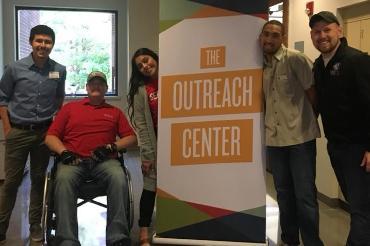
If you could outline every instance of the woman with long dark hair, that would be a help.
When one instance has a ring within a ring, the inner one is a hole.
[[[157,94],[158,90],[158,66],[159,64],[158,55],[151,50],[146,48],[139,48],[134,54],[131,61],[132,69],[128,99],[128,114],[131,123],[136,132],[140,149],[141,165],[144,182],[143,190],[140,201],[140,216],[139,220],[140,234],[140,246],[150,246],[149,233],[149,229],[154,208],[156,192],[156,179],[157,175],[156,168],[157,146],[157,134],[158,98]]]

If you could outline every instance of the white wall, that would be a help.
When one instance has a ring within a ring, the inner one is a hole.
[[[158,52],[159,46],[159,0],[128,0],[128,6],[129,10],[128,14],[129,24],[129,33],[128,31],[129,38],[128,49],[129,57],[127,62],[128,70],[131,73],[131,58],[134,52],[139,48],[145,47],[151,49],[156,52]],[[124,82],[128,84],[128,79]]]
[[[305,41],[305,54],[309,56],[313,61],[319,54],[313,46],[311,42],[310,35],[310,29],[308,24],[309,20],[308,16],[304,12],[307,0],[290,0],[289,5],[289,34],[288,47],[294,47],[294,42],[301,41]],[[314,3],[314,14],[324,10],[332,12],[337,15],[338,9],[348,6],[367,1],[359,0],[315,0]],[[338,15],[339,20],[341,21],[341,17],[342,16]]]
[[[140,47],[147,47],[158,51],[159,10],[159,0],[96,0],[38,0],[12,0],[4,1],[0,0],[3,2],[3,8],[1,12],[0,25],[3,21],[4,30],[0,30],[1,35],[6,32],[7,36],[2,45],[0,35],[0,66],[2,61],[6,64],[15,60],[15,16],[14,6],[31,6],[54,7],[97,9],[114,10],[118,11],[118,69],[119,97],[108,101],[113,104],[121,108],[126,107],[126,96],[128,89],[128,84],[130,68],[130,57],[135,50]],[[0,71],[2,75],[2,65]]]
[[[130,55],[134,52],[139,48],[146,47],[151,49],[157,52],[159,45],[159,0],[128,0],[129,12],[128,14],[130,22],[129,31]]]
[[[319,52],[313,47],[310,37],[310,29],[308,24],[309,20],[308,16],[304,12],[307,0],[290,0],[289,7],[289,31],[288,46],[293,48],[296,41],[304,41],[304,53],[313,60],[319,56]],[[327,154],[326,147],[326,139],[322,130],[322,137],[318,140],[317,147],[318,152],[317,161],[317,178],[316,180],[318,191],[330,198],[336,198],[341,197],[338,185]],[[333,12],[334,14],[338,14],[338,9],[365,1],[357,0],[316,0],[314,3],[314,14],[324,10]],[[340,16],[338,16],[340,21],[342,21]]]
[[[2,126],[1,118],[0,121],[0,180],[4,179],[4,140]],[[0,76],[2,75],[3,71],[3,65],[4,67],[3,60],[3,51],[2,47],[3,37],[3,21],[1,17],[0,19]],[[3,2],[4,1],[0,0],[0,13],[2,13],[2,8]]]
[[[3,60],[3,32],[4,34],[3,29],[3,18],[0,18],[0,75],[4,74],[3,73],[3,69],[4,65]],[[3,3],[3,0],[0,0],[0,12],[2,16]]]

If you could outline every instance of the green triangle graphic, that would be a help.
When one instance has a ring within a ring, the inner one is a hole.
[[[247,210],[241,211],[240,213],[251,215],[263,218],[267,217],[266,216],[266,206],[263,206],[259,207]]]
[[[197,223],[202,222],[209,220],[214,218],[207,214],[193,207],[186,202],[170,198],[157,197],[157,216],[156,223],[157,233],[161,233],[180,228]],[[263,218],[267,217],[266,216],[266,206],[259,207],[242,211],[240,213],[251,215]]]
[[[177,200],[166,198],[157,197],[157,210],[156,227],[157,233],[160,233],[179,228],[189,225],[208,220],[213,218],[208,215],[192,207],[185,202]]]
[[[163,20],[161,21],[160,22],[160,33],[168,29],[173,26],[182,21],[183,20]]]
[[[185,0],[160,0],[160,32],[162,32],[166,30],[172,26],[178,23],[203,7],[205,5]]]

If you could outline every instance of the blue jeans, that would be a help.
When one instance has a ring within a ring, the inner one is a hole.
[[[129,232],[126,214],[126,202],[128,197],[127,180],[119,161],[111,159],[99,164],[91,170],[83,166],[71,166],[58,163],[58,165],[55,182],[55,191],[54,195],[55,203],[55,210],[57,218],[57,222],[56,239],[59,245],[80,245],[78,238],[77,207],[77,200],[78,188],[87,175],[90,177],[106,184],[107,198],[107,217],[106,240],[108,245],[121,240],[129,242]]]
[[[334,143],[328,141],[328,151],[333,169],[334,169],[338,182],[346,200],[347,200],[350,209],[351,221],[350,230],[346,245],[355,246],[370,245],[370,173],[367,173],[364,168],[360,166],[363,157],[367,146],[358,144]]]
[[[285,243],[295,245],[299,244],[299,231],[305,246],[314,245],[323,245],[319,235],[319,215],[317,199],[317,191],[315,183],[316,171],[316,139],[302,144],[280,147],[267,146],[267,162],[271,169],[277,194],[277,199],[280,212],[280,223],[282,231],[281,239]]]

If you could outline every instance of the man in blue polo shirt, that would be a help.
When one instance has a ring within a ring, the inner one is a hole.
[[[5,241],[10,218],[15,202],[18,188],[21,183],[28,154],[30,158],[30,167],[31,183],[29,217],[31,241],[42,241],[42,234],[40,225],[41,219],[44,179],[50,156],[48,148],[44,143],[44,137],[53,117],[62,104],[64,97],[64,87],[66,75],[66,68],[49,58],[55,42],[55,33],[49,26],[39,25],[31,28],[29,41],[33,51],[29,56],[8,65],[0,81],[0,116],[2,120],[5,139],[5,181],[0,190],[0,243]]]

